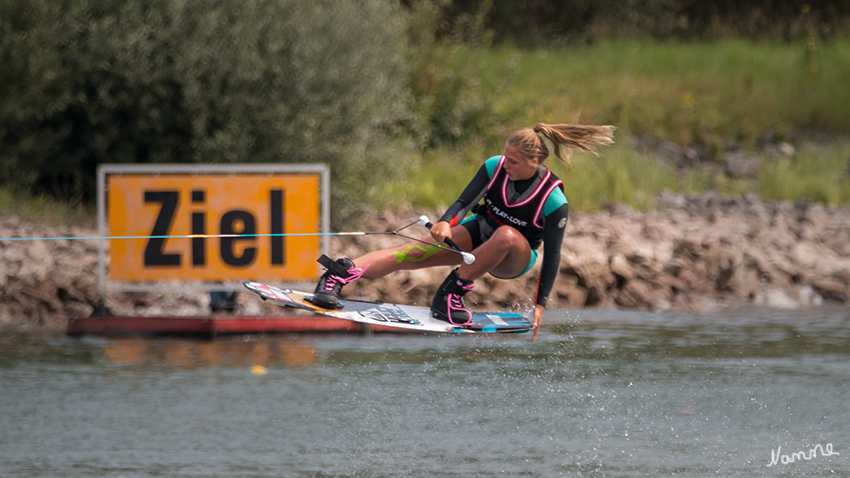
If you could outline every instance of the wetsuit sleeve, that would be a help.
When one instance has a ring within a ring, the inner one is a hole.
[[[545,306],[559,271],[561,255],[561,249],[563,241],[568,214],[568,205],[564,202],[553,211],[546,215],[543,237],[543,258],[539,280],[536,300],[535,304]]]
[[[460,216],[462,212],[464,217],[471,207],[477,204],[486,191],[486,188],[490,178],[487,166],[487,162],[480,167],[472,180],[466,187],[456,202],[451,205],[439,220],[448,222],[453,225],[465,218]]]

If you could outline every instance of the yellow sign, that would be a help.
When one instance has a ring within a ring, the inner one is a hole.
[[[314,280],[318,275],[316,260],[320,254],[320,174],[154,174],[113,174],[106,177],[109,235],[113,237],[146,236],[138,239],[110,239],[109,278],[116,281],[145,282],[180,280],[212,282],[259,280],[282,282]],[[210,235],[231,237],[204,237]]]

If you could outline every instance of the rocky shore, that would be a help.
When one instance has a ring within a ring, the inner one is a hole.
[[[718,309],[754,306],[794,309],[830,303],[847,304],[850,300],[850,209],[802,201],[793,204],[765,202],[754,196],[730,197],[665,194],[658,197],[658,210],[643,213],[618,204],[599,214],[571,213],[563,248],[560,272],[548,307],[561,308],[597,307],[706,312]],[[55,241],[0,241],[0,324],[33,323],[62,326],[69,315],[89,315],[99,303],[97,291],[97,242],[92,240],[63,240]],[[400,272],[379,280],[355,282],[345,290],[344,296],[422,305],[428,305],[435,286],[443,280],[448,268]],[[105,305],[116,314],[164,315],[200,315],[209,314],[209,293],[108,293]],[[467,303],[474,308],[530,309],[537,281],[537,268],[520,279],[506,281],[487,276],[477,281]],[[59,229],[27,223],[13,216],[0,217],[0,237],[25,237],[94,236],[97,232],[80,228]],[[335,237],[331,242],[331,254],[354,257],[377,248],[403,244],[403,239],[390,236]],[[404,209],[363,215],[371,220],[356,226],[376,231],[404,225],[423,213],[438,216],[439,212]],[[282,313],[280,309],[268,305],[247,294],[238,295],[238,314]]]

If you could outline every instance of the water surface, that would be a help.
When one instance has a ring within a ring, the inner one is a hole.
[[[751,310],[712,315],[585,310],[548,312],[538,342],[532,344],[529,334],[492,336],[326,335],[239,337],[211,342],[204,340],[72,337],[45,331],[3,331],[0,335],[0,477],[148,477],[245,477],[408,476],[413,477],[536,476],[850,476],[850,311],[846,307],[798,312]],[[810,458],[788,462],[795,452],[806,452]]]

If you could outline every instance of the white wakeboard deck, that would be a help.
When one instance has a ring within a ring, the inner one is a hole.
[[[343,309],[327,309],[313,305],[310,301],[312,293],[291,290],[251,281],[244,281],[243,285],[248,289],[258,294],[265,300],[271,300],[282,306],[311,311],[315,313],[361,323],[428,332],[461,333],[496,333],[525,332],[533,328],[532,323],[520,314],[512,313],[472,311],[472,324],[467,326],[458,326],[431,317],[430,308],[356,300],[340,299]]]

